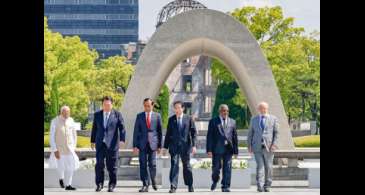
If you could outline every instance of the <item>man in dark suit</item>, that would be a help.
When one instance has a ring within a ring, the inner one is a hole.
[[[150,98],[146,98],[143,103],[144,105],[144,112],[139,113],[136,118],[134,129],[133,142],[134,152],[135,154],[139,153],[140,175],[143,185],[139,192],[147,192],[150,184],[150,178],[151,180],[152,186],[155,191],[157,190],[156,181],[155,182],[156,172],[156,153],[160,153],[161,148],[162,144],[162,125],[161,118],[160,114],[153,111],[154,102]]]
[[[230,192],[231,173],[232,163],[232,157],[234,154],[236,159],[238,152],[238,139],[235,120],[228,116],[229,110],[228,105],[222,104],[219,108],[220,116],[217,117],[210,120],[208,127],[207,140],[206,138],[207,143],[206,147],[208,156],[212,158],[212,177],[213,183],[210,190],[214,191],[216,187],[219,180],[220,174],[220,170],[222,167],[222,159],[223,161],[223,167],[222,174],[223,176],[221,184],[222,184],[222,192]]]
[[[168,149],[171,156],[170,182],[171,184],[170,193],[175,193],[178,185],[179,167],[179,158],[181,157],[182,162],[183,166],[183,170],[184,182],[188,187],[189,192],[194,192],[193,181],[192,168],[190,164],[190,153],[194,154],[196,151],[196,140],[197,132],[195,127],[194,122],[191,117],[183,113],[184,107],[182,101],[176,101],[174,104],[175,114],[169,118],[166,135],[165,137],[164,148]]]
[[[108,192],[113,192],[116,185],[117,179],[117,168],[118,152],[120,147],[122,147],[125,142],[126,131],[125,130],[123,118],[121,113],[111,108],[113,101],[111,97],[107,96],[102,99],[102,109],[94,114],[94,118],[93,123],[91,137],[91,145],[92,149],[96,149],[96,160],[95,171],[96,177],[95,179],[97,187],[96,190],[98,192],[102,190],[104,183],[104,172],[105,164],[104,162],[106,158],[106,164],[109,175],[109,179]]]

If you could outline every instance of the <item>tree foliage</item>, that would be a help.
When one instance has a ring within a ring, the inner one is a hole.
[[[230,14],[247,27],[260,45],[264,54],[267,58],[271,67],[284,104],[285,110],[290,118],[306,120],[309,119],[319,121],[320,111],[320,93],[319,89],[320,77],[320,42],[316,37],[317,31],[308,36],[304,35],[304,29],[300,27],[294,27],[294,18],[290,17],[284,17],[281,7],[267,7],[261,8],[249,7],[245,7],[240,9],[236,9]],[[231,72],[226,68],[224,64],[217,59],[214,59],[212,65],[212,72],[214,80],[217,85],[227,84],[236,82]],[[243,94],[238,90],[233,88],[229,90],[236,92],[234,105],[247,105]]]
[[[156,101],[155,110],[155,111],[160,113],[162,118],[163,127],[166,128],[167,128],[168,119],[169,109],[169,89],[166,84],[164,84],[161,89],[160,93]]]
[[[127,86],[133,70],[133,66],[125,63],[125,57],[116,56],[97,61],[98,57],[98,53],[94,50],[89,49],[87,42],[82,42],[78,36],[63,36],[59,33],[53,32],[48,28],[47,21],[45,17],[44,28],[44,93],[45,115],[45,122],[49,121],[59,113],[60,106],[65,105],[70,106],[72,115],[76,120],[85,123],[88,116],[89,106],[93,101],[99,101],[102,96],[106,95],[110,95],[115,99],[116,107],[120,107],[123,97],[123,93]]]

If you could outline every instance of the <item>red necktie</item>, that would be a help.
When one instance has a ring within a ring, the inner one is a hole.
[[[147,128],[150,129],[151,122],[150,119],[150,113],[147,113]]]

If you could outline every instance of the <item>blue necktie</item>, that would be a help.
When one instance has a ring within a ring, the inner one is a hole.
[[[184,137],[184,131],[182,125],[182,117],[180,117],[182,116],[178,117],[178,128],[180,135],[183,140]]]
[[[264,118],[266,117],[262,116],[261,117],[260,126],[263,131],[265,128]]]
[[[181,129],[182,125],[181,122],[181,117],[178,117],[178,128],[181,133]]]

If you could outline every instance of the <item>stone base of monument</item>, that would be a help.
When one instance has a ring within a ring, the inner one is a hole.
[[[303,162],[299,164],[299,168],[308,170],[308,187],[311,188],[320,188],[320,160],[318,159],[314,160],[310,159],[306,160],[303,161]]]
[[[232,172],[231,185],[231,189],[245,189],[250,188],[251,184],[251,173],[250,169],[233,169]],[[193,169],[194,187],[195,188],[210,188],[212,183],[211,177],[212,171],[209,169]],[[170,187],[169,175],[170,169],[168,168],[163,168],[162,171],[162,188],[165,189],[169,189]],[[179,181],[178,188],[186,188],[185,183],[184,185],[182,166],[179,171]],[[220,182],[217,188],[218,190],[220,187]]]
[[[308,178],[309,188],[320,188],[320,169],[319,167],[317,168],[309,168]]]
[[[86,169],[75,170],[73,177],[72,185],[76,187],[77,188],[94,188],[95,186],[95,182],[94,177],[95,179],[95,174],[93,169],[88,170]],[[56,169],[44,169],[44,188],[59,188],[59,177],[57,172]]]

